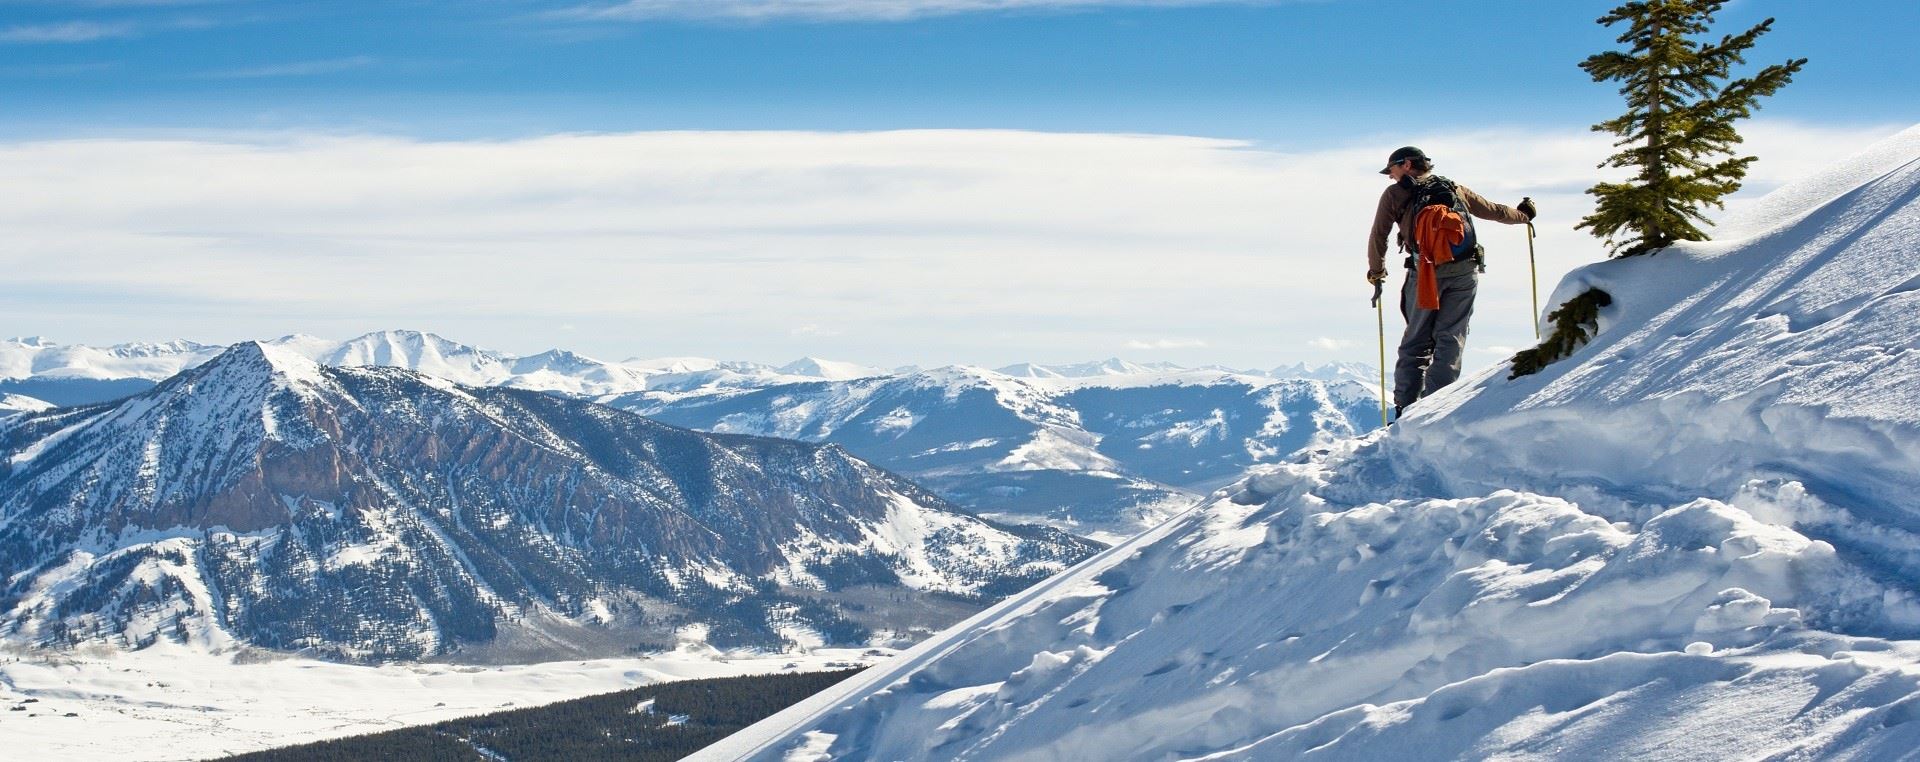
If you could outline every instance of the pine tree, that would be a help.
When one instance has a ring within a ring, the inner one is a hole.
[[[1711,224],[1701,211],[1708,205],[1724,209],[1723,197],[1737,190],[1755,156],[1732,157],[1733,148],[1743,141],[1733,122],[1751,115],[1759,99],[1777,92],[1806,64],[1805,58],[1767,67],[1752,76],[1728,82],[1733,67],[1745,63],[1744,54],[1774,24],[1772,17],[1740,34],[1709,44],[1695,37],[1708,31],[1724,0],[1648,0],[1623,4],[1596,22],[1608,27],[1625,22],[1629,28],[1617,40],[1631,49],[1594,54],[1579,65],[1597,82],[1620,81],[1629,111],[1592,129],[1618,135],[1618,152],[1599,166],[1638,169],[1631,182],[1597,184],[1587,191],[1597,198],[1596,211],[1579,224],[1608,242],[1615,256],[1631,256],[1663,248],[1677,241],[1708,239],[1696,223]]]

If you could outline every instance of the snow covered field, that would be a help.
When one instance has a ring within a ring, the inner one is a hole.
[[[1654,256],[1598,263],[1570,274],[1551,303],[1596,286],[1614,294],[1593,343],[1536,375],[1509,380],[1506,366],[1489,368],[1420,403],[1393,429],[1345,442],[1299,463],[1260,466],[1192,511],[697,755],[695,759],[817,760],[1624,759],[1920,759],[1920,415],[1920,126],[1751,206],[1715,243],[1680,245]]]
[[[0,758],[28,760],[192,760],[422,724],[468,715],[531,706],[673,680],[820,670],[874,661],[866,650],[819,650],[806,654],[733,659],[709,651],[689,649],[664,657],[561,662],[497,667],[422,664],[367,667],[292,658],[247,663],[164,642],[142,651],[84,654],[0,653],[0,705],[26,709],[0,712]]]

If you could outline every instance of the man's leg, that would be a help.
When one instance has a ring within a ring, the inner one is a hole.
[[[1401,312],[1407,324],[1399,345],[1395,374],[1394,404],[1398,407],[1410,405],[1420,397],[1435,350],[1434,329],[1437,312],[1417,308],[1416,273],[1408,269],[1401,293]]]
[[[1466,338],[1477,292],[1478,273],[1470,272],[1464,274],[1440,279],[1440,309],[1434,313],[1433,340],[1433,360],[1425,376],[1422,396],[1426,396],[1455,381],[1460,375]]]

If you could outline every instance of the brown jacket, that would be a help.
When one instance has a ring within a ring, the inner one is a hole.
[[[1367,243],[1367,254],[1370,271],[1385,271],[1385,259],[1387,248],[1387,234],[1397,222],[1403,237],[1411,240],[1418,210],[1406,208],[1413,192],[1397,182],[1387,187],[1380,198]],[[1527,217],[1514,208],[1491,202],[1464,186],[1456,184],[1454,188],[1472,216],[1507,224],[1522,224],[1528,222]]]

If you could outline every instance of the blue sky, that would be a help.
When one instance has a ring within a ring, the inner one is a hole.
[[[1590,82],[1575,64],[1614,37],[1592,21],[1612,3],[1124,0],[642,0],[274,3],[243,0],[0,0],[0,194],[15,201],[0,211],[0,333],[99,343],[176,337],[223,342],[301,332],[339,338],[378,328],[416,328],[511,352],[564,346],[602,357],[689,355],[780,361],[807,353],[873,364],[1057,362],[1109,356],[1251,366],[1371,357],[1372,315],[1355,311],[1361,239],[1380,185],[1371,170],[1393,146],[1415,141],[1440,158],[1442,171],[1500,201],[1540,198],[1542,294],[1568,269],[1602,257],[1601,245],[1574,229],[1607,143],[1586,128],[1620,111],[1613,88]],[[1920,121],[1920,62],[1907,38],[1920,22],[1920,3],[1734,0],[1722,14],[1721,31],[1778,16],[1754,63],[1804,56],[1813,61],[1752,123],[1750,148],[1760,156],[1746,199]],[[1523,238],[1497,230],[1495,256],[1472,346],[1487,363],[1529,340]]]
[[[1419,103],[1418,88],[1462,87],[1469,96],[1455,108],[1433,109],[1441,126],[1592,123],[1616,110],[1610,89],[1589,82],[1574,64],[1610,41],[1611,33],[1591,22],[1612,3],[1522,2],[1425,3],[1354,0],[1189,4],[1160,7],[1034,5],[1016,10],[873,18],[874,8],[914,6],[905,0],[815,4],[843,10],[753,19],[725,16],[726,0],[666,0],[653,4],[679,13],[581,19],[581,13],[614,5],[518,0],[288,3],[148,0],[0,0],[0,126],[15,135],[49,136],[146,127],[351,129],[449,137],[496,137],[579,130],[1000,128],[1207,135],[1292,143],[1379,125]],[[1762,63],[1801,55],[1815,60],[1793,87],[1765,107],[1769,116],[1815,120],[1910,121],[1920,114],[1920,78],[1908,34],[1920,23],[1920,4],[1897,1],[1832,3],[1741,0],[1722,13],[1727,30],[1772,15],[1780,19],[1755,56]]]

